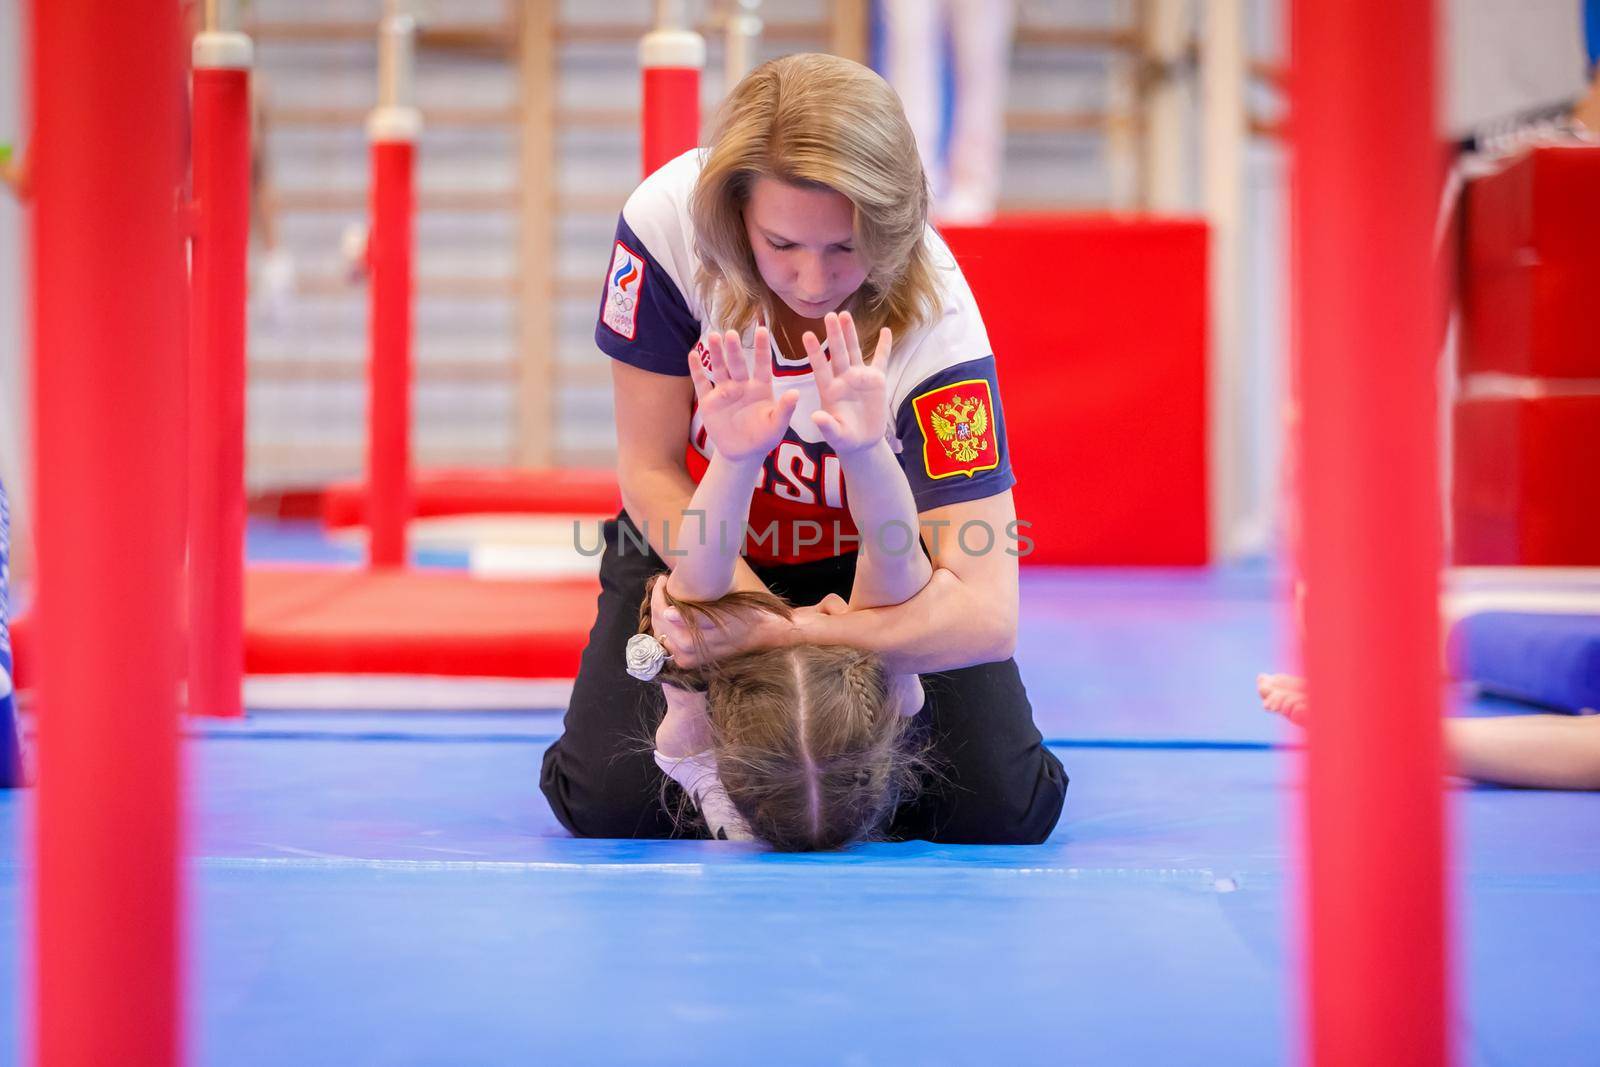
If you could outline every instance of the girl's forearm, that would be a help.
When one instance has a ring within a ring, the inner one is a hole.
[[[687,558],[685,545],[696,540],[700,523],[695,515],[686,515],[686,510],[697,507],[692,502],[697,487],[685,468],[676,467],[666,469],[634,470],[621,480],[623,503],[629,517],[645,536],[652,549],[674,570]],[[735,566],[734,590],[760,591],[767,588],[746,562],[740,559]]]
[[[744,531],[747,525],[753,488],[763,457],[737,461],[726,460],[720,453],[713,456],[707,471],[695,490],[678,528],[678,538],[671,547],[677,554],[666,588],[673,596],[690,600],[713,601],[742,586],[737,582]]]
[[[907,601],[921,591],[932,575],[932,566],[920,546],[919,521],[915,500],[905,476],[887,441],[881,439],[873,447],[838,457],[846,484],[848,509],[860,535],[857,584],[851,599],[853,606],[875,607]]]

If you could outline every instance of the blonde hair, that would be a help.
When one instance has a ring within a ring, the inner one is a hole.
[[[838,56],[809,53],[785,56],[758,66],[735,87],[720,106],[690,206],[699,266],[695,282],[703,306],[715,309],[722,325],[740,330],[750,325],[766,302],[767,290],[757,269],[743,216],[754,182],[761,176],[804,187],[829,189],[845,196],[854,205],[856,246],[868,268],[867,279],[847,303],[869,356],[883,325],[899,336],[936,318],[942,301],[934,264],[924,239],[931,198],[912,131],[894,89],[870,69]]]
[[[747,652],[694,671],[669,666],[658,676],[664,683],[704,690],[718,774],[729,798],[759,840],[780,851],[830,850],[881,837],[897,805],[915,793],[926,765],[913,739],[909,720],[897,713],[881,657],[849,646],[801,645]],[[793,614],[788,603],[768,592],[735,592],[715,602],[701,603],[665,596],[693,624],[709,618],[725,624],[738,612],[761,609],[786,618]],[[648,583],[640,612],[640,633],[649,630],[651,589],[659,577]]]

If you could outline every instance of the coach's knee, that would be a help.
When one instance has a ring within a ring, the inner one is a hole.
[[[558,821],[574,836],[589,838],[626,838],[667,836],[671,827],[660,825],[661,806],[657,798],[649,794],[647,783],[638,782],[627,784],[621,781],[599,781],[579,768],[572,767],[557,742],[545,751],[541,768],[540,787]]]
[[[975,844],[1035,845],[1046,841],[1057,825],[1064,803],[1069,778],[1058,759],[1041,746],[1035,772],[1027,778],[1007,783],[979,794],[963,796],[956,808],[956,817],[939,838],[945,841]]]

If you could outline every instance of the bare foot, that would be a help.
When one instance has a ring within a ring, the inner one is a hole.
[[[1308,704],[1305,680],[1299,677],[1285,674],[1263,674],[1257,676],[1257,688],[1265,710],[1281,715],[1300,726],[1306,725],[1308,714]]]

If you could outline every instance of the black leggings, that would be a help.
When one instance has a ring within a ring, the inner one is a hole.
[[[663,804],[663,778],[652,757],[650,740],[666,706],[658,684],[636,681],[624,671],[624,645],[635,632],[647,578],[668,569],[658,555],[637,548],[642,541],[624,514],[605,523],[598,610],[564,721],[564,733],[546,750],[540,784],[560,822],[576,836],[625,838],[705,835],[697,819],[676,824],[670,813],[680,795],[669,781]],[[1039,843],[1047,837],[1058,820],[1068,782],[1060,762],[1043,745],[1014,659],[922,676],[928,700],[914,722],[931,744],[931,763],[935,771],[920,794],[899,807],[886,831],[891,839],[922,839],[952,843]],[[808,564],[755,569],[772,591],[797,605],[814,605],[830,593],[849,598],[856,561],[853,553]],[[619,549],[619,524],[627,524],[631,532]]]

